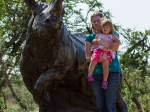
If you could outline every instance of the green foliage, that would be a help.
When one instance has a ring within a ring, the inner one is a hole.
[[[148,85],[150,84],[150,67],[149,62],[150,52],[149,54],[150,48],[149,38],[150,36],[150,30],[145,30],[145,32],[135,31],[130,30],[132,29],[123,29],[121,33],[124,37],[126,40],[126,44],[127,44],[125,52],[121,52],[120,56],[120,60],[122,65],[122,69],[124,70],[124,74],[122,84],[122,93],[123,93],[129,108],[129,112],[133,112],[133,110],[139,111],[140,107],[144,112],[146,112],[150,111],[150,99],[149,97],[150,93],[150,89]]]
[[[107,18],[110,18],[111,15],[109,11],[103,11],[103,9],[102,5],[99,1],[95,0],[85,0],[87,1],[83,0],[67,0],[64,2],[65,6],[65,12],[64,19],[63,19],[65,24],[70,32],[74,33],[75,32],[81,32],[86,34],[88,33],[86,29],[86,27],[90,27],[90,24],[89,17],[92,11],[93,12],[98,11],[103,13]]]
[[[31,13],[28,8],[24,5],[24,3],[19,0],[12,1],[10,0],[5,0],[7,1],[2,0],[0,3],[0,20],[1,18],[0,25],[0,54],[5,65],[7,74],[8,75],[10,79],[18,79],[20,78],[19,67],[19,63],[21,46],[25,38],[27,30],[27,24],[31,14],[29,13]],[[7,88],[6,85],[7,84],[3,84],[4,80],[4,76],[3,78],[1,74],[0,77],[0,102],[1,112],[5,106],[5,110],[7,108],[5,105],[5,95],[9,93],[4,92],[2,95],[2,89]],[[15,83],[17,82],[18,86],[20,83],[20,81],[16,81]],[[10,91],[8,92],[11,93]],[[0,70],[1,72],[1,68]],[[7,103],[6,104],[7,106]]]
[[[3,102],[1,97],[0,100],[0,112],[2,112],[4,110],[3,107]]]

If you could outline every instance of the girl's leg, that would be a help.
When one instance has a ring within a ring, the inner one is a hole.
[[[110,61],[106,60],[102,62],[103,72],[103,78],[102,87],[103,89],[107,89],[107,85],[108,81],[107,83],[108,76],[108,73],[109,69],[108,71],[109,67],[109,62]]]
[[[102,62],[103,72],[103,81],[107,81],[108,77],[108,73],[109,69],[108,71],[109,67],[109,62],[110,61],[106,60]]]
[[[88,76],[92,74],[97,63],[97,62],[92,60],[89,66],[88,72]]]
[[[89,66],[88,73],[88,81],[93,81],[94,80],[92,76],[92,74],[97,63],[97,62],[92,60]]]

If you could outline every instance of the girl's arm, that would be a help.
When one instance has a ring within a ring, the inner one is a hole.
[[[98,40],[98,43],[103,45],[107,48],[109,48],[110,44],[110,42],[105,41],[101,39],[102,40]]]
[[[95,38],[94,38],[92,42],[94,45],[98,45],[99,44],[104,45],[107,49],[110,45],[110,42],[105,41],[101,39],[98,39],[98,33]]]
[[[92,43],[94,45],[98,45],[99,44],[98,41],[98,35],[100,34],[97,34],[93,40]]]
[[[119,38],[118,34],[116,34],[112,36],[112,39],[114,42],[110,44],[109,49],[114,50],[118,50],[119,47],[121,43],[119,39]]]

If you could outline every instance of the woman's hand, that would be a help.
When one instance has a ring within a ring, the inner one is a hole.
[[[114,44],[112,42],[109,47],[110,50],[114,50]]]
[[[86,57],[87,62],[91,62],[91,57]]]
[[[99,63],[100,62],[102,62],[106,60],[107,59],[107,55],[105,51],[102,55],[100,55]]]

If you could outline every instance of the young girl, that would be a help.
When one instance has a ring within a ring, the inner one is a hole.
[[[112,61],[112,58],[115,58],[115,51],[110,50],[104,46],[100,44],[98,45],[93,45],[91,48],[91,49],[93,52],[93,53],[91,57],[91,62],[89,66],[88,75],[88,81],[90,81],[90,82],[94,80],[92,76],[92,73],[97,63],[98,61],[99,63],[100,56],[103,55],[108,55],[106,56],[107,58],[106,60],[102,62],[103,72],[103,78],[102,87],[103,89],[107,89],[107,83],[108,75],[109,69],[108,71],[109,65]],[[100,40],[102,39],[103,40],[107,41],[111,43],[114,41],[119,41],[119,39],[114,36],[112,36],[113,32],[114,32],[114,28],[113,27],[112,22],[107,19],[102,18],[100,21],[101,33],[96,35],[95,39]]]

